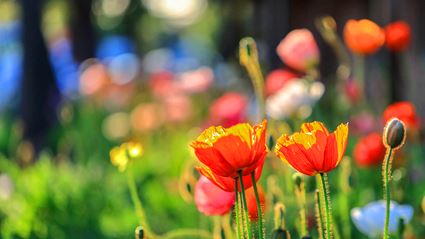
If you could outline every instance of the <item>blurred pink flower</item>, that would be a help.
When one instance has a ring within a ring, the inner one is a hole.
[[[162,72],[153,73],[150,77],[149,82],[153,95],[159,98],[161,98],[178,92],[176,85],[174,81],[174,76],[171,72],[165,71],[160,71]]]
[[[97,93],[107,86],[105,85],[107,85],[110,81],[109,73],[104,65],[100,63],[90,63],[86,68],[81,71],[80,76],[80,92],[84,95],[92,95]]]
[[[284,63],[288,66],[296,70],[304,72],[316,66],[319,62],[320,55],[319,50],[312,33],[308,30],[303,28],[304,29],[299,29],[293,30],[287,34],[287,35],[279,44],[277,48],[277,53]]]
[[[206,91],[211,85],[213,81],[214,77],[213,71],[208,67],[201,67],[195,70],[182,73],[179,77],[179,85],[181,89],[185,92],[192,93],[198,93]]]
[[[246,97],[238,93],[234,92],[228,92],[217,99],[213,102],[210,108],[210,123],[217,125],[221,125],[224,127],[229,127],[238,123],[246,121],[246,112],[248,101]]]
[[[204,214],[209,216],[214,215],[223,215],[227,213],[232,209],[235,199],[235,192],[227,192],[214,185],[210,180],[203,176],[201,176],[198,181],[195,187],[194,195],[194,199],[196,204],[199,211]]]
[[[294,73],[289,70],[285,69],[276,69],[269,73],[267,76],[265,84],[266,95],[269,96],[277,92],[288,82],[297,78],[297,74]]]
[[[189,97],[187,95],[181,94],[176,94],[174,95],[170,95],[163,100],[165,112],[166,117],[165,118],[166,121],[175,123],[182,122],[188,119],[192,114],[192,104]]]
[[[350,132],[351,132],[355,135],[362,135],[367,134],[373,131],[377,128],[378,124],[379,123],[371,113],[367,112],[360,112],[362,113],[356,115],[351,118],[350,123]]]

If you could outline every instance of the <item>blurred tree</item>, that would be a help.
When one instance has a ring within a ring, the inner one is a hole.
[[[56,107],[59,101],[59,93],[55,81],[51,65],[49,60],[47,48],[41,30],[41,0],[21,0],[22,10],[22,32],[23,58],[23,76],[21,88],[21,93],[20,112],[24,128],[24,138],[32,142],[37,151],[43,147],[46,135],[50,127],[56,120]]]
[[[92,21],[92,0],[68,0],[71,7],[71,18],[70,20],[71,36],[73,44],[73,50],[74,58],[80,63],[86,59],[91,58],[95,56],[95,34]]]

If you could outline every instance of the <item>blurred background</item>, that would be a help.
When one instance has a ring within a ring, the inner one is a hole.
[[[254,93],[248,76],[238,60],[239,39],[251,35],[257,42],[261,66],[264,74],[284,66],[276,52],[276,47],[285,35],[294,28],[307,28],[312,32],[320,49],[320,80],[329,89],[336,85],[337,57],[331,47],[325,43],[315,25],[316,18],[328,15],[334,17],[340,37],[345,23],[349,19],[370,18],[382,27],[392,21],[401,19],[409,23],[412,30],[411,44],[403,53],[392,53],[383,49],[365,59],[365,97],[369,108],[378,115],[391,103],[407,99],[416,105],[418,116],[425,116],[425,82],[422,78],[425,74],[425,2],[420,0],[401,1],[389,0],[231,0],[0,0],[0,198],[14,202],[0,205],[0,238],[130,238],[137,223],[125,185],[125,179],[109,164],[109,151],[111,147],[129,139],[140,139],[146,149],[145,160],[135,165],[136,179],[143,184],[140,191],[153,225],[159,225],[158,232],[180,227],[210,225],[206,219],[188,220],[184,218],[200,218],[193,205],[187,204],[179,195],[180,175],[187,167],[185,160],[192,157],[187,145],[206,126],[234,120],[255,119],[256,109]],[[336,90],[330,90],[319,104],[322,110],[312,110],[310,117],[324,117],[335,126],[339,119],[348,120],[346,112],[333,117],[337,112],[331,104]],[[381,196],[380,190],[371,189],[363,201]],[[237,110],[248,112],[235,119],[225,113]],[[223,95],[227,97],[222,101],[233,109],[226,108],[214,100]],[[157,188],[166,189],[169,193],[166,197],[157,192]]]

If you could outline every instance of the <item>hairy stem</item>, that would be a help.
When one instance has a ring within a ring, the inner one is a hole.
[[[241,211],[240,208],[239,196],[238,187],[238,178],[235,178],[235,216],[237,231],[237,238],[242,239],[241,226],[243,227],[243,223],[241,223],[240,212]]]
[[[332,218],[330,206],[332,206],[329,204],[331,204],[329,196],[328,187],[325,173],[320,173],[320,175],[322,186],[323,193],[324,197],[325,207],[326,227],[326,231],[325,229],[327,239],[331,239],[332,237],[331,218]]]
[[[245,224],[247,228],[248,239],[252,239],[252,233],[251,224],[250,224],[248,211],[247,202],[246,198],[244,185],[243,180],[242,173],[243,172],[239,171],[239,178],[241,189],[242,199],[244,210],[244,215],[245,221],[244,225]]]
[[[392,153],[393,149],[389,148],[387,151],[386,158],[384,162],[383,168],[384,188],[385,197],[386,203],[386,214],[384,228],[384,234],[383,238],[385,239],[389,238],[389,229],[390,209],[390,189],[389,184],[391,172],[391,165]]]
[[[261,201],[260,203],[259,195],[256,182],[255,179],[255,175],[253,171],[251,174],[251,178],[255,195],[256,202],[257,206],[258,213],[259,231],[258,230],[259,238],[262,239],[264,238],[264,236],[263,221],[262,214]]]

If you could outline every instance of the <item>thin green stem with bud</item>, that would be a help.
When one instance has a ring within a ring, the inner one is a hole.
[[[331,204],[329,196],[328,187],[325,173],[320,173],[320,175],[322,186],[323,193],[324,197],[325,207],[326,227],[326,231],[325,229],[327,239],[331,239],[332,237],[332,233],[331,222],[332,218],[331,211]]]
[[[393,149],[392,148],[388,148],[385,161],[384,162],[383,168],[384,188],[386,204],[386,212],[384,228],[384,234],[383,239],[388,239],[389,237],[389,229],[390,209],[390,189],[389,184],[391,173],[392,153]]]
[[[239,180],[240,182],[242,199],[244,211],[245,224],[247,228],[248,239],[252,239],[252,232],[251,225],[249,219],[248,209],[247,202],[246,198],[244,185],[243,181],[242,172],[240,171],[238,172],[239,176]]]
[[[263,219],[262,216],[262,212],[261,203],[259,197],[259,195],[256,182],[255,179],[255,172],[251,173],[251,178],[255,195],[256,202],[257,206],[258,213],[259,231],[258,229],[259,238],[262,239],[264,238]]]
[[[146,214],[143,207],[142,203],[138,195],[137,190],[136,184],[132,173],[131,169],[127,169],[127,183],[130,191],[131,197],[132,200],[135,207],[136,213],[139,218],[140,222],[140,224],[144,229],[146,233],[150,236],[155,236],[155,234],[151,231],[150,227],[146,218]]]

